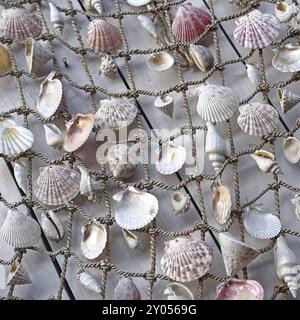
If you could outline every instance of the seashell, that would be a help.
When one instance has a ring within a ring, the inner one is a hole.
[[[226,224],[229,218],[230,218],[231,210],[232,203],[230,190],[228,186],[224,183],[221,181],[215,181],[211,187],[212,191],[212,207],[214,216],[217,222],[221,224]]]
[[[98,258],[103,251],[106,245],[107,239],[107,234],[106,227],[98,222],[95,218],[81,228],[82,237],[81,240],[81,249],[83,256],[87,259],[92,260]]]
[[[80,190],[80,177],[79,173],[69,168],[59,165],[49,165],[51,166],[41,167],[40,170],[40,174],[38,178],[34,182],[33,190],[38,200],[47,205],[61,205],[66,203],[70,201],[77,196]]]
[[[22,264],[15,260],[11,265],[7,280],[7,285],[12,286],[20,285],[31,284],[32,282],[28,274],[24,268],[23,268]]]
[[[101,57],[100,61],[99,70],[99,74],[103,74],[106,77],[113,79],[116,77],[117,71],[117,66],[113,58],[112,59],[109,55],[105,54],[105,55]]]
[[[165,175],[169,175],[174,173],[181,169],[185,162],[186,158],[186,151],[184,147],[182,146],[177,146],[172,142],[168,142],[163,144],[156,150],[156,170],[160,173]]]
[[[286,158],[291,164],[295,164],[299,162],[300,158],[300,140],[295,137],[289,137],[285,139],[283,145],[283,151]]]
[[[199,86],[198,91],[199,99],[198,97],[197,111],[200,117],[206,121],[209,121],[213,123],[223,122],[232,117],[238,107],[239,103],[239,98],[231,88],[212,84],[208,84]]]
[[[118,28],[117,28],[107,21],[102,19],[97,19],[90,22],[89,24],[87,36],[87,41],[89,45],[93,50],[97,52],[110,53],[114,53],[121,48],[122,44],[121,34]]]
[[[229,3],[233,5],[235,5],[242,8],[248,7],[246,6],[249,4],[249,0],[228,0]]]
[[[163,295],[167,296],[167,300],[194,300],[194,296],[192,292],[187,287],[182,284],[178,283],[170,283],[164,291]]]
[[[250,155],[255,161],[262,172],[267,173],[271,172],[274,174],[279,175],[277,174],[282,174],[282,172],[278,164],[275,160],[275,156],[271,153],[265,150],[258,150],[254,152],[256,153]]]
[[[295,214],[298,220],[300,221],[300,193],[296,193],[298,194],[295,194],[294,198],[292,199],[291,200],[292,203],[295,207]]]
[[[155,39],[158,39],[158,34],[157,29],[154,22],[147,16],[145,15],[138,15],[137,19],[139,20],[144,29],[148,31]]]
[[[160,262],[163,273],[174,281],[187,282],[195,280],[204,276],[210,269],[212,264],[213,256],[212,248],[208,246],[205,242],[189,237],[179,237],[175,239],[165,242],[164,250],[164,254]]]
[[[264,290],[260,283],[254,280],[240,279],[235,278],[231,278],[217,286],[217,295],[216,300],[264,300]]]
[[[277,238],[276,244],[274,248],[274,259],[277,276],[286,283],[288,287],[290,292],[295,299],[297,295],[297,291],[299,287],[298,283],[299,275],[298,277],[299,270],[299,266],[297,262],[297,258],[294,252],[290,248],[287,243],[284,237],[281,236]]]
[[[35,40],[32,38],[27,38],[25,41],[25,55],[29,73],[36,73],[39,69],[41,67],[54,57],[53,53],[51,51],[47,46],[44,41],[40,40],[39,41]]]
[[[103,0],[84,0],[84,4],[86,5],[88,10],[94,10],[98,12],[100,14],[104,13],[103,12]]]
[[[139,241],[138,236],[129,230],[123,229],[122,228],[122,232],[127,243],[130,248],[131,249],[133,250],[141,246],[141,242]]]
[[[41,226],[46,236],[49,240],[58,241],[64,238],[64,228],[62,223],[56,214],[51,210],[50,210],[46,213],[48,214],[42,213],[41,216]]]
[[[41,232],[39,224],[32,218],[24,213],[16,209],[12,210],[10,209],[4,222],[0,230],[0,237],[8,244],[13,247],[18,248],[23,248],[33,246],[38,242],[41,236]]]
[[[128,188],[115,194],[113,198],[117,203],[117,207],[115,211],[115,216],[116,222],[121,228],[129,230],[136,230],[146,226],[155,218],[158,212],[159,205],[157,198],[153,195],[147,192],[141,191],[133,187],[129,186]]]
[[[46,118],[52,116],[56,112],[59,107],[62,97],[63,92],[62,89],[62,84],[60,80],[56,78],[56,74],[55,71],[52,71],[41,84],[40,89],[39,95],[37,103],[37,109],[42,116]]]
[[[85,288],[98,294],[100,294],[101,290],[101,287],[99,282],[91,275],[83,269],[81,269],[76,275],[79,281]]]
[[[235,40],[242,46],[246,48],[255,49],[260,49],[264,48],[268,46],[278,37],[280,30],[280,24],[275,16],[268,14],[264,14],[256,9],[242,17],[238,18],[236,21],[237,26],[233,33]]]
[[[212,166],[215,170],[218,173],[222,167],[225,160],[227,151],[226,146],[224,139],[220,136],[215,127],[211,122],[207,122],[207,130],[205,146],[205,151],[207,154]]]
[[[60,12],[55,5],[51,2],[49,2],[50,14],[50,21],[52,24],[55,30],[61,35],[62,35],[64,26],[64,18]]]
[[[300,101],[300,96],[291,92],[292,91],[285,90],[287,89],[278,88],[277,92],[281,107],[282,111],[285,113],[287,112],[297,105]]]
[[[275,49],[275,54],[272,60],[273,67],[282,72],[296,72],[300,71],[300,46],[294,45],[288,43],[280,47]]]
[[[253,102],[248,104],[242,105],[239,109],[240,114],[237,119],[238,124],[243,131],[249,135],[260,136],[266,135],[272,132],[276,129],[279,118],[278,111],[270,105],[257,102]]]
[[[250,235],[258,239],[271,239],[275,237],[280,233],[281,229],[281,223],[279,218],[271,213],[265,213],[260,210],[262,209],[254,208],[248,208],[244,220],[244,224],[245,228]]]
[[[127,0],[127,1],[130,5],[138,7],[138,6],[142,6],[147,4],[151,1],[153,0]]]
[[[224,263],[227,275],[231,277],[235,275],[245,267],[257,257],[261,253],[253,247],[251,247],[240,241],[234,236],[227,232],[225,233],[219,233],[219,241],[221,248]]]
[[[174,107],[174,99],[171,95],[167,94],[161,96],[156,98],[154,102],[154,106],[168,116],[172,118],[173,117]]]
[[[0,289],[5,290],[6,288],[7,274],[8,272],[5,266],[1,264],[0,265]]]
[[[189,48],[189,52],[193,61],[200,71],[204,72],[208,72],[212,67],[214,63],[214,58],[209,49],[204,46],[191,44]]]
[[[51,124],[43,124],[44,129],[45,133],[45,137],[47,144],[51,147],[55,149],[61,150],[64,140],[64,136],[60,129],[54,124],[53,124],[49,123]]]
[[[34,38],[40,35],[42,31],[42,24],[40,19],[37,15],[33,13],[29,13],[23,8],[9,8],[1,11],[0,30],[3,35],[8,38],[12,38],[20,40],[24,40],[27,38],[33,37]]]
[[[247,73],[248,78],[251,84],[256,88],[260,85],[261,81],[261,77],[259,68],[256,63],[252,62],[248,62],[246,65]]]
[[[73,152],[81,147],[87,140],[89,136],[92,131],[94,122],[94,114],[78,114],[73,116],[71,120],[66,123],[66,133],[64,141],[64,150],[68,152]]]
[[[0,72],[2,73],[10,71],[12,67],[12,61],[8,51],[4,46],[0,44]]]
[[[275,6],[275,14],[277,18],[280,22],[286,22],[292,17],[295,12],[296,14],[296,8],[294,4],[289,4],[285,2],[277,2]]]
[[[147,62],[147,64],[150,70],[160,72],[165,71],[171,68],[174,64],[174,59],[172,55],[167,52],[163,51],[162,52],[156,53],[151,54],[148,59]]]
[[[179,191],[175,191],[177,192],[172,193],[171,197],[171,201],[173,208],[177,215],[178,214],[182,214],[186,212],[190,209],[191,203],[191,201],[190,196],[183,193]]]
[[[135,104],[133,99],[117,98],[113,98],[109,99],[105,99],[100,101],[100,106],[95,115],[95,123],[102,129],[117,129],[119,130],[128,126],[135,120],[137,113],[137,108]]]
[[[120,279],[114,291],[114,300],[141,300],[141,296],[139,290],[131,278],[124,278]]]
[[[12,163],[12,164],[14,172],[14,176],[16,181],[18,185],[25,194],[27,194],[27,184],[28,170],[27,161],[19,161],[21,160]]]
[[[172,31],[177,40],[185,42],[192,42],[203,34],[206,28],[211,22],[211,16],[206,12],[199,8],[194,6],[190,2],[179,5],[174,19],[172,25]]]

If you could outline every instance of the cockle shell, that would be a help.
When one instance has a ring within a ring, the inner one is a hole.
[[[164,51],[157,53],[152,53],[149,57],[147,61],[148,68],[154,71],[160,72],[165,71],[171,68],[174,64],[174,59],[172,55],[167,52]]]
[[[259,68],[256,63],[252,62],[248,62],[246,65],[247,73],[248,78],[251,84],[253,84],[254,87],[257,88],[261,82],[261,77]]]
[[[89,45],[93,50],[97,52],[110,53],[115,53],[119,49],[120,49],[122,45],[122,41],[120,32],[117,28],[107,21],[102,19],[95,19],[89,23],[88,31],[87,36],[87,41]]]
[[[226,281],[222,283],[217,286],[217,295],[216,300],[263,300],[264,296],[264,290],[260,283],[256,282],[258,281],[243,279],[231,278]]]
[[[41,84],[40,89],[39,95],[37,103],[37,109],[42,116],[46,118],[52,116],[56,112],[59,107],[62,97],[63,92],[62,89],[62,84],[60,80],[56,78],[56,74],[55,71],[52,71]]]
[[[294,4],[289,4],[285,2],[277,2],[275,6],[275,14],[279,21],[282,22],[286,22],[291,18],[294,13],[296,13],[296,8]]]
[[[199,86],[198,91],[199,99],[198,97],[197,111],[200,117],[206,121],[209,121],[213,123],[223,122],[232,117],[238,107],[239,103],[239,98],[231,88],[212,84],[208,84]]]
[[[214,58],[209,49],[204,46],[191,44],[189,48],[189,52],[193,61],[200,71],[204,72],[208,72],[212,67],[214,63]]]
[[[43,212],[41,215],[41,226],[46,236],[49,240],[58,241],[64,238],[64,228],[62,223],[57,215],[51,210],[50,209],[47,213],[47,214]]]
[[[163,273],[174,281],[187,282],[195,280],[205,275],[211,268],[213,257],[213,250],[205,242],[189,237],[179,237],[175,239],[165,242],[164,253],[160,263]]]
[[[52,24],[55,30],[61,35],[62,35],[64,26],[64,18],[60,12],[55,5],[51,2],[49,2],[50,14],[50,21]]]
[[[4,46],[0,44],[0,72],[8,72],[12,67],[12,61],[8,51]]]
[[[300,140],[295,137],[289,137],[285,139],[283,145],[283,150],[285,157],[291,164],[295,164],[299,162],[300,158]]]
[[[116,222],[121,228],[129,230],[136,230],[146,226],[155,218],[158,212],[159,205],[157,198],[153,195],[147,192],[141,191],[133,187],[129,186],[127,189],[119,192],[114,195],[113,198],[117,203],[117,207],[115,213]]]
[[[38,200],[47,205],[61,205],[66,203],[70,201],[77,196],[80,190],[80,177],[79,173],[71,169],[64,166],[58,165],[52,165],[40,168],[40,175],[35,181],[33,186],[33,190]]]
[[[88,10],[94,10],[96,11],[100,14],[102,14],[103,10],[102,5],[103,7],[103,0],[84,0],[85,5],[86,5]]]
[[[22,265],[22,264],[15,260],[11,265],[7,280],[7,285],[11,286],[20,285],[31,284],[32,282],[28,274]]]
[[[211,16],[206,12],[199,8],[194,6],[190,2],[179,5],[174,19],[172,25],[172,31],[177,40],[187,42],[191,42],[202,35],[205,30],[207,26],[211,23]]]
[[[0,26],[0,31],[5,37],[18,39],[19,40],[24,40],[31,37],[35,38],[35,37],[39,36],[42,31],[42,24],[40,18],[36,14],[32,13],[28,13],[25,9],[21,8],[10,8],[8,9],[4,9],[1,11]]]
[[[174,99],[171,95],[167,94],[161,96],[156,98],[154,102],[154,106],[162,112],[168,116],[172,118],[173,117],[174,107]]]
[[[81,240],[81,249],[83,256],[87,259],[92,260],[98,258],[103,251],[106,245],[107,240],[107,236],[106,227],[98,222],[96,219],[91,220],[81,228],[82,237]]]
[[[124,278],[120,279],[114,291],[114,300],[141,300],[141,296],[139,290],[131,278]]]
[[[230,276],[234,276],[256,258],[260,253],[259,251],[251,247],[240,241],[230,233],[226,232],[227,233],[219,233],[219,241],[221,248],[224,263],[227,275]]]
[[[157,29],[155,25],[155,24],[148,16],[144,15],[138,15],[137,19],[138,19],[145,30],[147,30],[156,40],[158,37]]]
[[[12,164],[16,181],[18,185],[25,194],[27,194],[27,184],[28,170],[28,166],[27,161],[19,161],[21,160],[12,163]]]
[[[291,44],[292,43],[288,43],[284,45],[275,49],[275,54],[272,60],[273,67],[282,72],[296,72],[300,71],[300,46]]]
[[[262,172],[267,173],[271,172],[277,175],[282,173],[280,168],[278,164],[275,160],[275,155],[265,150],[258,150],[254,152],[256,153],[250,155],[257,165]]]
[[[43,124],[44,129],[45,133],[45,137],[47,144],[51,147],[55,149],[61,150],[63,145],[64,139],[64,135],[60,129],[54,124],[50,123],[45,123],[47,124]]]
[[[194,300],[194,296],[192,292],[187,287],[180,283],[170,283],[164,291],[163,295],[167,296],[167,300]]]
[[[184,147],[175,145],[173,142],[169,142],[162,144],[156,151],[156,170],[160,173],[165,175],[169,175],[174,173],[181,169],[185,162],[186,158],[186,151]]]
[[[139,240],[138,236],[131,231],[130,230],[122,229],[122,232],[127,243],[129,247],[133,250],[141,246],[141,242]]]
[[[113,58],[112,59],[109,55],[105,54],[100,58],[99,73],[100,74],[102,74],[106,77],[113,79],[116,77],[117,71],[117,66]]]
[[[153,0],[127,0],[127,1],[130,5],[138,7],[138,6],[142,6],[147,4],[151,1]]]
[[[34,219],[22,212],[16,209],[12,210],[10,209],[4,222],[0,230],[0,237],[8,244],[13,247],[18,248],[23,248],[33,246],[38,242],[41,236],[41,230],[39,225]]]
[[[292,203],[295,207],[295,214],[298,220],[300,221],[300,193],[296,193],[298,194],[295,194],[294,198],[292,199],[291,200]]]
[[[101,290],[101,287],[99,282],[91,275],[83,269],[82,269],[78,271],[76,275],[79,281],[85,288],[98,294],[100,294]]]
[[[279,115],[275,108],[268,104],[264,104],[259,102],[252,102],[254,103],[249,103],[241,106],[239,109],[240,114],[237,119],[238,124],[243,131],[249,135],[260,136],[266,135],[272,132],[276,129],[279,119]]]
[[[228,219],[230,218],[231,210],[232,203],[230,190],[229,188],[224,182],[220,181],[215,181],[211,187],[212,191],[212,207],[214,216],[218,223],[223,224],[227,223]]]
[[[281,107],[282,111],[285,113],[287,112],[296,106],[300,101],[300,96],[287,90],[287,89],[278,88],[277,92]]]
[[[179,191],[175,191],[177,192],[172,193],[171,197],[171,201],[173,208],[176,213],[177,214],[181,214],[186,212],[190,209],[191,203],[191,201],[190,196]]]
[[[268,14],[264,14],[256,9],[242,17],[238,18],[236,21],[237,26],[233,33],[235,40],[241,45],[246,48],[255,49],[259,49],[264,48],[268,46],[276,39],[279,34],[280,30],[280,25],[278,21],[275,16]]]

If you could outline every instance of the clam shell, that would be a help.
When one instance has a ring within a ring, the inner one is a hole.
[[[294,4],[289,4],[285,2],[277,2],[275,6],[275,14],[279,21],[282,22],[287,22],[297,10]]]
[[[212,207],[214,216],[218,223],[223,224],[227,223],[228,219],[230,218],[231,210],[232,203],[230,190],[228,186],[224,183],[220,181],[216,181],[218,182],[214,182],[211,188],[212,190]]]
[[[279,115],[275,108],[270,105],[257,102],[246,104],[239,108],[240,114],[237,119],[238,124],[243,131],[249,135],[260,136],[266,135],[272,132],[276,129],[279,119]]]
[[[239,98],[231,88],[222,86],[211,84],[206,85],[201,85],[198,90],[199,97],[197,107],[197,111],[200,117],[206,121],[209,121],[213,123],[223,122],[232,117],[238,107],[239,103]]]
[[[0,43],[0,72],[8,72],[12,67],[12,61],[10,57],[9,53],[6,48],[2,45]]]
[[[127,1],[130,5],[138,7],[138,6],[142,6],[147,4],[151,1],[153,0],[127,0]]]
[[[113,198],[118,204],[115,213],[116,222],[121,228],[129,230],[135,230],[144,227],[150,223],[157,215],[159,206],[157,198],[153,195],[147,192],[137,190],[133,187],[128,187],[127,189],[119,192],[114,195]]]
[[[138,236],[129,230],[123,229],[122,228],[122,232],[127,243],[129,247],[133,250],[141,246],[141,242],[139,240]]]
[[[296,72],[300,71],[300,46],[294,45],[293,45],[289,43],[275,49],[275,54],[272,60],[273,67],[282,72]]]
[[[0,230],[0,237],[8,244],[13,247],[19,248],[23,248],[33,246],[38,242],[41,236],[41,232],[39,224],[35,220],[29,216],[15,209],[16,210],[9,210],[6,218]]]
[[[87,259],[92,260],[98,258],[103,251],[106,245],[107,239],[107,234],[105,226],[101,224],[95,219],[93,219],[83,226],[81,230],[82,235],[81,242],[81,249],[83,256]]]
[[[43,124],[44,129],[45,133],[45,137],[47,144],[51,147],[55,149],[62,149],[62,147],[64,140],[64,135],[60,129],[54,124]]]
[[[80,283],[87,289],[98,294],[100,294],[101,290],[101,287],[99,282],[91,275],[83,269],[82,269],[78,272],[77,272],[76,276]]]
[[[103,74],[106,77],[113,79],[116,77],[117,71],[117,66],[113,58],[112,58],[107,54],[103,55],[100,60],[99,70],[99,74]]]
[[[278,88],[277,92],[281,107],[282,111],[285,113],[287,112],[296,106],[300,101],[300,96],[291,92],[286,89]]]
[[[59,165],[51,165],[49,166],[40,168],[40,174],[38,178],[34,182],[33,190],[38,200],[47,205],[61,205],[66,203],[70,201],[78,195],[80,188],[80,174],[73,170],[63,166]]]
[[[43,213],[41,215],[41,226],[46,236],[49,240],[58,241],[64,238],[64,228],[62,223],[58,217],[53,211],[49,210],[47,214]]]
[[[18,185],[26,195],[27,193],[27,181],[28,171],[27,162],[23,161],[19,161],[17,162],[13,162],[12,164],[16,181]]]
[[[162,112],[168,116],[172,118],[173,117],[174,107],[174,98],[170,95],[167,94],[156,98],[154,102],[154,106]]]
[[[60,12],[55,5],[51,2],[49,2],[50,14],[50,21],[52,24],[55,30],[61,35],[62,35],[64,26],[64,18]]]
[[[283,145],[283,151],[286,158],[291,164],[295,164],[299,162],[300,158],[300,140],[295,137],[289,137],[285,139]]]
[[[275,160],[275,155],[265,150],[258,150],[254,152],[256,153],[250,155],[257,164],[257,165],[262,172],[267,173],[271,172],[277,175],[282,173],[280,168],[278,164]]]
[[[28,274],[24,268],[23,268],[22,264],[15,260],[11,265],[7,280],[7,285],[11,286],[20,285],[31,284],[32,282]]]
[[[139,290],[131,278],[124,278],[120,279],[114,291],[114,300],[141,300],[141,296]]]
[[[167,300],[194,300],[194,296],[192,292],[187,287],[180,283],[170,283],[164,291],[163,295],[167,296]]]
[[[164,253],[160,263],[163,273],[174,281],[187,282],[195,280],[205,275],[211,268],[213,257],[213,251],[205,242],[189,237],[179,237],[173,240],[165,242]]]
[[[174,64],[174,60],[173,56],[168,53],[164,51],[160,52],[151,54],[148,59],[147,62],[148,68],[154,71],[160,72],[165,71],[171,68]]]
[[[175,191],[171,196],[171,202],[174,210],[177,214],[181,214],[186,212],[190,209],[191,203],[191,201],[190,196],[179,191]]]
[[[214,63],[214,58],[209,49],[204,46],[191,44],[189,48],[189,52],[191,56],[193,61],[200,71],[205,72],[209,71],[212,67]]]

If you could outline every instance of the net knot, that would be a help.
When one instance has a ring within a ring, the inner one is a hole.
[[[144,279],[147,281],[151,282],[155,282],[156,280],[155,276],[154,274],[149,272],[150,273],[146,273],[144,276]]]
[[[77,10],[75,9],[70,9],[72,8],[64,10],[65,15],[68,16],[75,16],[77,14]]]
[[[94,86],[86,85],[84,87],[83,85],[83,90],[88,93],[92,93],[95,94],[96,92],[96,90]]]

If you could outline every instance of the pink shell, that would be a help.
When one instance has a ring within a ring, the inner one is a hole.
[[[119,49],[120,49],[122,45],[122,41],[120,33],[118,29],[114,26],[105,20],[101,19],[97,19],[90,22],[87,35],[87,40],[90,47],[97,52],[115,53]]]
[[[263,300],[264,296],[264,290],[260,283],[256,281],[252,280],[248,280],[232,278],[217,286],[217,295],[216,300]]]
[[[179,6],[177,10],[175,18],[172,25],[172,30],[174,35],[179,41],[190,42],[197,38],[204,32],[206,27],[211,23],[211,17],[208,13],[204,11],[199,8],[195,7],[190,3],[186,3]]]

